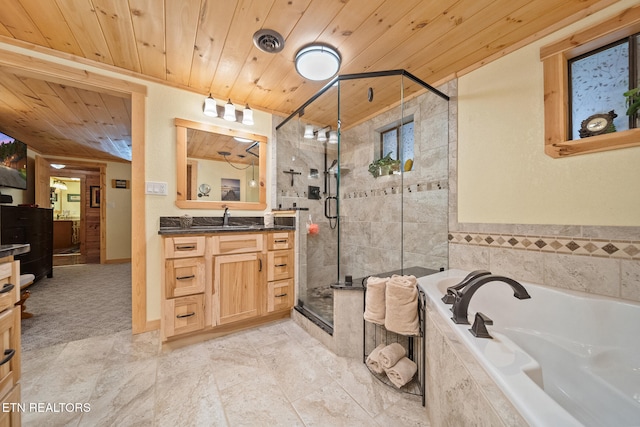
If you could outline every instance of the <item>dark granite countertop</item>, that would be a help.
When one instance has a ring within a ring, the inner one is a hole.
[[[228,226],[223,226],[223,221],[222,217],[193,217],[191,227],[187,228],[182,227],[180,223],[180,217],[160,217],[160,225],[158,234],[165,235],[188,234],[205,234],[218,233],[241,232],[254,232],[274,230],[295,230],[295,219],[286,217],[282,218],[274,218],[274,225],[270,227],[264,226],[264,217],[234,217],[230,217]]]
[[[193,226],[189,228],[171,227],[163,227],[159,229],[158,234],[163,235],[190,234],[207,234],[218,233],[241,232],[275,231],[290,230],[295,230],[295,226],[288,226],[278,225],[270,227],[267,227],[263,225],[243,225],[233,226],[234,225],[228,227],[218,226]]]
[[[0,259],[8,256],[18,255],[30,252],[30,244],[10,244],[0,245]]]

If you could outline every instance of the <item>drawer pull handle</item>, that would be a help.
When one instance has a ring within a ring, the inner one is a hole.
[[[196,246],[194,245],[187,245],[185,246],[176,246],[176,250],[180,251],[187,250],[191,250],[196,249]]]
[[[275,267],[285,267],[287,266],[286,262],[285,264],[276,264]]]
[[[275,295],[276,298],[287,296],[287,293],[285,293],[281,294]]]
[[[274,240],[274,243],[287,243],[287,240],[285,239],[278,239]]]
[[[197,313],[193,312],[190,312],[192,313],[177,315],[176,317],[180,319],[183,318],[185,318],[193,316]]]
[[[259,272],[261,272],[263,267],[262,264],[262,259],[260,258],[258,259],[259,263]]]
[[[9,292],[10,291],[14,288],[14,285],[12,284],[6,283],[0,290],[0,294]]]
[[[5,364],[10,361],[15,354],[15,350],[13,349],[7,349],[3,351],[5,356],[4,358],[1,362],[0,360],[0,366]]]
[[[180,276],[176,277],[176,280],[185,280],[192,279],[196,277],[195,274],[191,274],[193,275],[185,276]]]

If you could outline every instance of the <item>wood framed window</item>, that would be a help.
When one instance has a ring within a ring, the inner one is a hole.
[[[640,5],[628,9],[603,22],[580,31],[554,43],[542,47],[540,52],[544,73],[544,97],[545,153],[550,156],[556,158],[629,147],[640,146],[640,128],[635,128],[578,139],[570,139],[569,100],[569,60],[580,56],[640,32]]]

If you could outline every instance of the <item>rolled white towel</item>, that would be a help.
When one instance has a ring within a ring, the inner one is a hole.
[[[384,371],[383,367],[379,364],[379,353],[385,346],[384,344],[380,344],[367,356],[366,361],[366,365],[374,372],[381,375]]]
[[[415,276],[402,276],[394,275],[388,281],[386,285],[385,296],[385,302],[386,308],[384,325],[387,330],[404,335],[419,335],[418,306],[418,296],[417,281]]]
[[[365,303],[364,319],[369,322],[381,325],[384,325],[385,321],[385,298],[386,284],[389,278],[369,277],[367,280]]]
[[[412,380],[413,377],[417,371],[417,364],[406,357],[402,357],[394,366],[390,368],[385,370],[386,373],[390,381],[398,388],[400,388]]]
[[[389,345],[380,350],[378,359],[380,364],[384,369],[388,369],[395,365],[401,358],[405,357],[406,353],[405,348],[400,344],[396,342]]]

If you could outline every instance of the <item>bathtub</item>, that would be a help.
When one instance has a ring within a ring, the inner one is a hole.
[[[468,330],[471,326],[452,323],[450,306],[440,300],[448,286],[455,285],[467,275],[467,271],[450,270],[417,279],[426,295],[428,307],[445,318],[457,335],[528,423],[533,426],[640,426],[640,337],[637,330],[640,325],[640,305],[619,300],[522,282],[532,298],[524,300],[515,299],[511,288],[503,282],[490,282],[481,287],[472,297],[469,308],[469,322],[473,322],[476,311],[480,311],[493,320],[494,324],[486,327],[494,339],[475,338]]]

